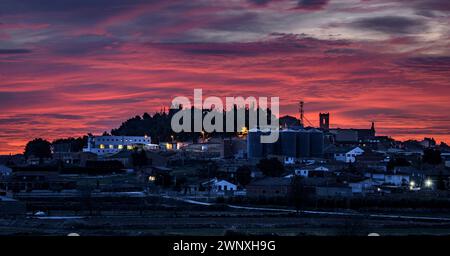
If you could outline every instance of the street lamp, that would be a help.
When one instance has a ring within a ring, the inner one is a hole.
[[[409,186],[410,184],[410,190],[413,190],[416,184],[414,181],[410,181]]]
[[[432,187],[433,183],[431,179],[427,179],[425,182],[425,187],[429,187],[428,188]]]

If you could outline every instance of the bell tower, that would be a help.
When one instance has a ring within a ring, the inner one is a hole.
[[[320,125],[320,129],[327,131],[328,131],[330,126],[329,125],[329,115],[330,117],[329,113],[319,113]]]

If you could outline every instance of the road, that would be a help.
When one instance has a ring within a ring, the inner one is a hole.
[[[302,214],[323,215],[340,216],[357,217],[382,218],[389,219],[408,220],[429,221],[450,222],[450,218],[444,217],[413,216],[388,214],[375,214],[353,213],[348,212],[326,211],[316,211],[306,210],[298,211],[294,209],[271,208],[261,207],[253,207],[225,204],[229,207],[235,209],[239,209],[257,211],[287,212],[292,213],[296,213],[298,212]],[[207,206],[215,205],[213,203],[203,202],[185,198],[179,197],[167,196],[163,196],[164,198],[177,200],[192,204]]]

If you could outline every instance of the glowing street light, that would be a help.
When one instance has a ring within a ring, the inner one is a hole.
[[[432,187],[433,183],[431,179],[427,179],[425,182],[425,187],[429,187],[428,188]]]
[[[414,190],[416,183],[414,181],[410,181],[409,185],[410,185],[409,189],[410,187],[410,190]]]

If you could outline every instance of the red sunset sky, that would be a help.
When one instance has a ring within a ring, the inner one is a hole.
[[[0,4],[0,154],[21,153],[27,141],[37,137],[48,139],[99,133],[118,127],[122,121],[145,112],[152,113],[169,104],[174,96],[193,96],[193,88],[202,88],[207,96],[280,96],[282,114],[297,115],[298,101],[304,99],[307,119],[318,124],[318,112],[331,112],[332,127],[352,128],[370,128],[370,121],[375,121],[378,134],[392,136],[398,139],[420,139],[426,136],[450,143],[450,0],[375,1],[363,0],[315,0],[147,1],[104,0],[81,1],[69,0],[56,1],[46,0],[27,1],[2,0]]]

